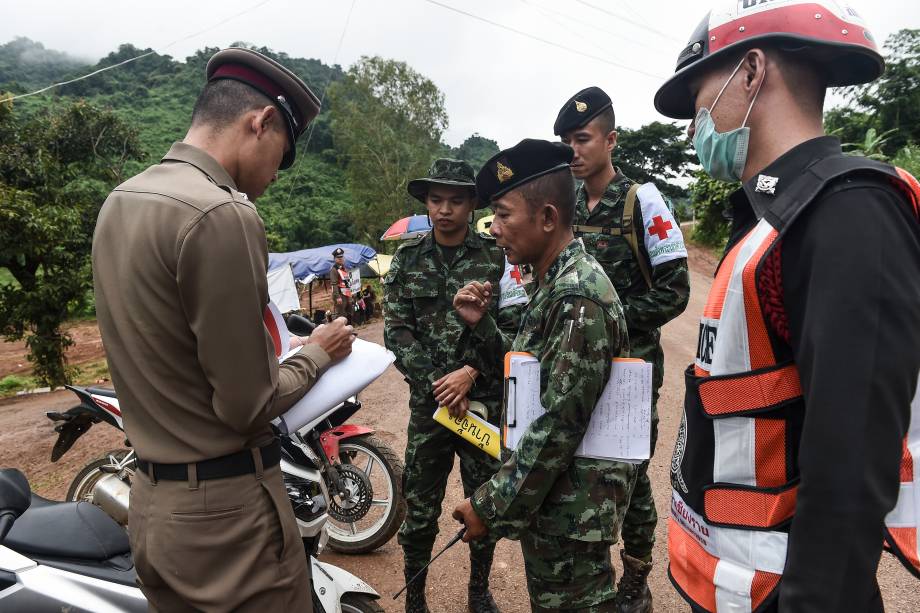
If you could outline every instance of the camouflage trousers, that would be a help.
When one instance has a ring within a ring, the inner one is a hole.
[[[650,479],[648,475],[649,460],[638,466],[636,483],[623,521],[622,538],[625,552],[632,557],[646,561],[650,560],[655,541],[655,532],[658,518]],[[657,411],[657,404],[661,382],[662,363],[654,363],[655,375],[653,383],[652,408],[651,456],[654,456],[657,441],[659,419]]]
[[[553,536],[527,530],[520,535],[532,612],[568,611],[574,613],[601,613],[614,612],[615,582],[615,571],[611,563],[610,543],[579,541],[560,536]]]
[[[433,420],[434,402],[420,407],[412,407],[409,421],[404,476],[404,492],[408,507],[406,518],[399,531],[398,541],[404,549],[405,569],[419,569],[430,560],[436,536],[439,532],[438,523],[449,475],[453,468],[455,455],[459,456],[461,480],[465,497],[469,497],[499,469],[501,463]],[[470,543],[470,557],[491,561],[497,538],[486,538]],[[488,402],[490,417],[497,413],[499,402]]]

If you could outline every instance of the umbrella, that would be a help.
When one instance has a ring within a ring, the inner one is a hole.
[[[380,238],[380,240],[403,240],[417,237],[430,231],[431,226],[427,215],[416,215],[397,220],[390,227]]]
[[[359,269],[362,278],[373,278],[384,277],[389,270],[393,256],[382,254],[377,254],[374,258],[363,265]]]
[[[481,233],[488,233],[490,227],[494,219],[494,215],[492,215],[481,218],[476,224],[477,231]]]

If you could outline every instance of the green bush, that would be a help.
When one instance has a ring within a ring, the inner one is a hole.
[[[726,214],[729,208],[729,195],[737,188],[737,184],[718,181],[708,176],[704,171],[700,170],[694,174],[694,181],[690,187],[691,199],[696,221],[693,232],[692,239],[696,242],[708,247],[723,248],[727,241],[729,232],[729,221]]]
[[[16,392],[36,388],[36,381],[30,377],[26,377],[15,375],[8,375],[0,379],[0,397],[15,394]]]

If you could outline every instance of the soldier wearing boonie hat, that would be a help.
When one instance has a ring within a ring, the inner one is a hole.
[[[571,225],[575,210],[574,180],[570,168],[574,152],[566,144],[527,139],[491,158],[476,177],[479,197],[492,206],[496,214],[490,229],[512,264],[532,263],[536,282],[529,287],[530,301],[516,335],[502,332],[487,309],[495,286],[483,278],[462,288],[454,299],[455,310],[468,327],[461,350],[472,346],[486,359],[509,351],[530,353],[540,361],[541,399],[546,412],[525,431],[515,450],[505,450],[506,462],[489,481],[456,508],[453,515],[467,526],[466,539],[505,537],[521,541],[532,611],[567,611],[614,612],[614,573],[610,558],[610,546],[615,543],[637,472],[633,464],[575,456],[609,376],[613,358],[629,355],[623,308],[606,273],[573,235]]]
[[[207,81],[196,103],[190,129],[182,142],[175,143],[160,162],[114,189],[102,207],[93,237],[93,273],[99,325],[123,413],[125,430],[138,456],[138,470],[133,478],[129,521],[132,550],[140,584],[153,611],[312,610],[308,564],[279,469],[280,449],[272,434],[271,421],[294,404],[331,364],[350,353],[353,338],[343,319],[317,329],[308,341],[294,337],[301,350],[279,366],[274,342],[263,320],[269,300],[266,275],[267,251],[264,227],[253,202],[294,158],[296,139],[319,111],[319,102],[302,80],[275,61],[252,50],[235,48],[217,52],[207,64]]]
[[[455,351],[464,328],[453,312],[452,299],[458,289],[473,279],[488,279],[501,289],[490,307],[503,329],[515,330],[526,298],[519,271],[510,267],[491,236],[476,233],[470,224],[473,210],[487,206],[477,198],[473,168],[466,161],[443,158],[434,161],[427,176],[408,182],[407,192],[425,205],[434,230],[404,243],[396,253],[384,282],[386,298],[384,306],[386,346],[397,355],[395,364],[411,386],[410,407],[404,479],[408,511],[398,537],[404,551],[405,577],[410,580],[430,559],[448,479],[457,455],[460,460],[460,473],[464,492],[468,497],[498,469],[499,462],[433,420],[432,414],[439,405],[446,406],[452,415],[462,416],[472,402],[486,420],[498,424],[503,382],[501,354],[482,361],[473,351],[459,356]],[[470,577],[468,587],[468,606],[471,613],[491,613],[498,610],[488,586],[494,551],[494,538],[470,544]],[[424,576],[410,585],[406,597],[406,611],[414,613],[427,611]]]

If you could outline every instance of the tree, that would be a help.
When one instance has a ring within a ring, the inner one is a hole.
[[[379,235],[396,219],[420,209],[417,202],[409,198],[406,188],[408,181],[425,173],[432,159],[440,151],[440,138],[448,123],[443,96],[434,83],[404,63],[377,57],[364,57],[347,71],[344,79],[331,85],[328,94],[331,104],[332,131],[336,150],[346,164],[347,184],[355,203],[350,212],[357,240],[380,247]]]
[[[91,287],[89,257],[93,228],[100,205],[110,187],[121,180],[125,161],[140,155],[136,134],[110,110],[101,110],[82,101],[59,110],[40,114],[26,121],[16,121],[10,103],[0,104],[0,266],[8,269],[17,282],[0,287],[0,333],[9,341],[25,339],[37,378],[49,385],[59,385],[70,380],[63,353],[72,341],[62,328],[71,310],[85,300]]]
[[[920,29],[902,29],[889,37],[884,46],[886,52],[886,71],[879,79],[871,83],[847,89],[849,102],[846,108],[834,108],[826,114],[827,128],[839,135],[844,142],[859,142],[870,128],[874,128],[878,134],[894,130],[881,151],[886,157],[894,157],[899,150],[910,143],[920,143]]]
[[[671,198],[682,198],[685,194],[685,190],[670,181],[684,175],[693,158],[688,148],[688,143],[683,129],[674,123],[664,123],[655,121],[634,130],[626,128],[618,128],[617,146],[613,153],[614,163],[626,176],[641,183],[654,182],[663,194]]]
[[[496,141],[481,136],[476,132],[463,142],[459,147],[450,149],[447,155],[456,159],[466,160],[470,164],[477,173],[485,163],[494,155],[498,153],[500,149]]]

